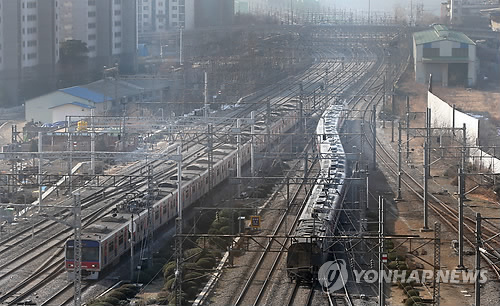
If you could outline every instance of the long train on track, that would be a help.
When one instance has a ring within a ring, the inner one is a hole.
[[[309,199],[300,216],[295,232],[295,236],[319,237],[317,238],[295,238],[288,249],[287,260],[287,274],[292,281],[301,282],[310,282],[316,279],[319,268],[328,259],[328,248],[331,242],[321,238],[323,236],[333,236],[343,201],[346,173],[346,158],[343,146],[340,139],[339,133],[342,126],[344,105],[333,105],[328,107],[319,121],[316,131],[318,139],[318,150],[320,154],[320,173]]]
[[[147,234],[148,220],[148,213],[146,201],[129,200],[125,199],[116,206],[115,212],[100,219],[82,230],[82,259],[81,266],[83,279],[98,279],[101,271],[119,262],[120,258],[130,250],[130,237],[137,244],[144,239]],[[195,165],[190,165],[182,169],[182,203],[184,209],[188,208],[210,190],[209,185],[214,186],[222,182],[231,175],[231,169],[236,166],[237,150],[235,145],[224,145],[218,147],[213,153],[214,158],[212,183],[209,182],[208,160],[199,158]],[[174,220],[178,214],[177,191],[177,173],[168,180],[161,183],[162,191],[169,193],[152,206],[152,219],[153,231]],[[297,123],[299,116],[299,111],[294,102],[290,101],[273,114],[274,120],[270,126],[269,133],[269,143],[275,141],[279,135],[289,130]],[[70,279],[74,278],[74,240],[68,239],[65,246],[65,267]],[[247,141],[240,148],[242,165],[250,160],[251,141]],[[262,138],[254,137],[256,153],[265,148],[268,143]],[[266,129],[264,121],[256,121],[255,126],[256,132],[266,134]],[[131,227],[131,218],[133,214],[133,223]]]

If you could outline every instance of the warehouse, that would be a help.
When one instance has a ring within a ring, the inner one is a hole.
[[[431,73],[434,83],[444,86],[464,86],[466,87],[475,86],[477,79],[477,72],[479,65],[476,55],[476,44],[468,37],[464,34],[460,32],[448,30],[447,26],[439,25],[435,25],[432,29],[415,33],[413,37],[414,66],[415,70],[415,78],[418,83],[427,83]]]
[[[123,105],[130,104],[135,107],[137,101],[161,101],[163,97],[168,91],[169,86],[167,82],[163,81],[153,81],[145,79],[135,79],[131,78],[126,80],[117,80],[111,79],[100,80],[89,84],[60,89],[51,93],[28,100],[25,104],[25,120],[46,123],[50,123],[61,121],[60,118],[67,116],[74,115],[75,110],[80,109],[76,112],[89,113],[90,109],[94,109],[94,115],[112,115],[123,114]]]

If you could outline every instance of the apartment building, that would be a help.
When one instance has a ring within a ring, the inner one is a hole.
[[[14,101],[20,100],[20,92],[19,85],[24,80],[37,77],[40,72],[44,72],[49,76],[54,76],[55,66],[59,59],[59,16],[58,12],[59,6],[59,0],[0,0],[0,78],[2,85],[2,90],[9,100]]]
[[[86,43],[89,51],[88,54],[89,58],[101,65],[113,65],[118,62],[122,68],[129,71],[133,71],[135,59],[137,40],[136,17],[138,7],[137,3],[144,0],[60,0],[61,4],[59,12],[61,16],[61,41],[72,40],[70,39],[79,40]]]
[[[169,0],[169,27],[173,28],[177,28],[181,27],[188,30],[195,28],[195,0]]]

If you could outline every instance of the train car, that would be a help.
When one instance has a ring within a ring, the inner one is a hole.
[[[329,255],[328,249],[332,242],[321,237],[328,236],[333,236],[338,220],[343,201],[346,173],[346,162],[345,153],[340,138],[339,133],[342,123],[343,105],[333,105],[328,108],[320,119],[316,130],[318,137],[318,150],[320,154],[320,172],[316,183],[311,193],[310,197],[299,218],[295,233],[295,237],[288,249],[287,260],[287,274],[292,281],[301,282],[312,282],[317,280],[318,270],[327,259]]]
[[[82,274],[85,279],[98,279],[101,272],[105,269],[119,262],[121,256],[127,254],[130,249],[130,237],[137,244],[143,240],[147,234],[148,220],[147,206],[141,197],[146,193],[143,189],[136,197],[122,200],[111,214],[104,217],[82,230]],[[182,198],[183,208],[187,209],[205,194],[210,191],[208,167],[208,160],[200,157],[195,164],[184,167],[182,171]],[[152,205],[153,222],[152,220],[153,231],[168,223],[174,221],[178,214],[177,191],[177,174],[161,182],[158,182],[159,192],[163,197]],[[236,144],[226,144],[217,147],[213,152],[214,163],[213,170],[212,187],[222,182],[231,175],[230,169],[234,169],[236,165],[237,153]],[[298,110],[287,106],[273,114],[269,141],[272,143],[278,139],[280,133],[290,130],[297,122]],[[74,278],[74,239],[68,239],[65,245],[65,267],[69,279]],[[250,141],[246,141],[241,146],[240,153],[242,166],[250,160]],[[265,137],[254,137],[255,152],[263,150],[268,144],[264,141]],[[260,119],[255,126],[257,133],[267,134],[265,122]],[[132,213],[134,217],[133,225],[131,225]]]

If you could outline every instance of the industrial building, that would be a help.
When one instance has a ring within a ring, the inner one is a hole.
[[[142,79],[130,79],[124,80],[104,79],[89,84],[61,89],[26,101],[25,106],[25,120],[46,123],[51,123],[65,120],[66,116],[74,116],[77,114],[84,116],[90,113],[90,109],[94,109],[94,115],[104,115],[121,114],[127,105],[132,105],[136,106],[137,102],[146,101],[161,100],[163,95],[168,91],[169,87],[168,83],[158,81],[154,82]]]
[[[443,86],[474,86],[476,83],[479,64],[476,55],[476,43],[463,33],[449,30],[445,25],[435,25],[430,29],[425,31],[417,32],[413,35],[413,49],[415,78],[418,83],[427,83],[431,73],[434,82]]]

